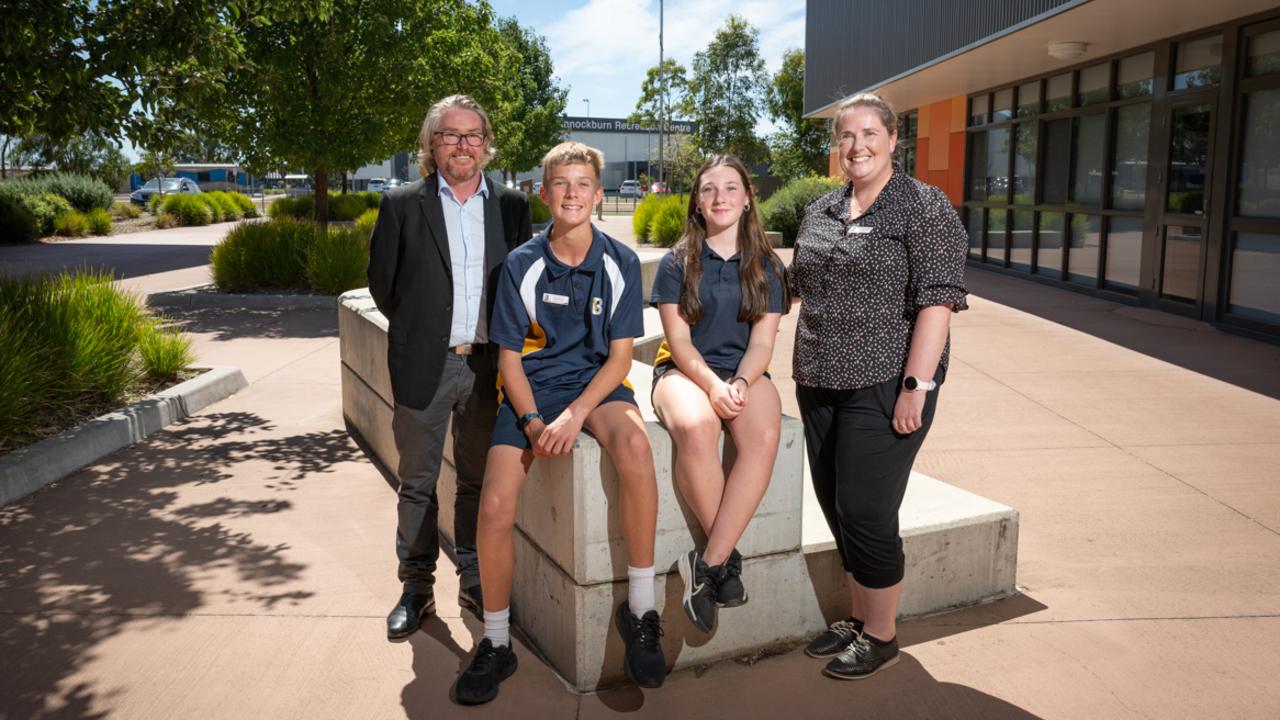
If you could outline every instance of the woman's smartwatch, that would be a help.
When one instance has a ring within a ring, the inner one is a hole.
[[[518,429],[523,432],[529,423],[536,419],[541,420],[542,418],[541,414],[537,412],[530,412],[519,417],[517,421]]]
[[[903,385],[904,389],[911,392],[924,391],[931,391],[937,389],[937,383],[932,380],[926,380],[913,376],[908,375],[904,378]]]

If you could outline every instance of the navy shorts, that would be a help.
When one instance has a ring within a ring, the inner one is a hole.
[[[659,380],[668,372],[677,368],[674,362],[666,362],[661,364],[654,366],[653,375],[653,382],[651,388],[651,403],[653,393],[656,388]],[[735,376],[736,370],[726,370],[726,369],[708,366],[721,380],[727,382]],[[770,373],[766,370],[761,376],[771,379]]]
[[[490,445],[506,445],[531,450],[531,444],[528,438],[518,425],[516,412],[507,399],[500,404],[491,436]],[[562,393],[556,398],[539,400],[538,411],[541,415],[544,423],[549,424],[553,421],[585,390],[585,386],[576,393]],[[626,402],[638,408],[632,388],[621,384],[601,401],[598,407],[611,402]]]

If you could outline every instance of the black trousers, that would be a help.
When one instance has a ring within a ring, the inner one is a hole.
[[[406,591],[425,592],[432,588],[439,554],[437,485],[446,435],[452,419],[454,461],[458,476],[454,508],[454,539],[460,585],[465,588],[479,584],[475,537],[481,489],[490,437],[497,411],[496,364],[490,351],[468,356],[448,355],[439,388],[430,404],[422,411],[396,404],[393,417],[393,433],[399,454],[398,475],[400,479],[396,551],[399,562],[398,575]]]
[[[899,530],[898,515],[914,460],[932,423],[939,390],[928,392],[922,415],[922,428],[909,435],[899,435],[892,427],[892,415],[902,381],[898,377],[877,385],[849,390],[797,386],[796,392],[805,434],[807,451],[815,493],[834,538],[844,567],[863,587],[884,588],[897,584],[903,579],[905,562]],[[936,378],[940,384],[944,373],[940,369]]]

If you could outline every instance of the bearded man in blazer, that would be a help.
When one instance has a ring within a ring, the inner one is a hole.
[[[436,488],[447,430],[452,419],[454,463],[457,471],[454,538],[459,579],[459,605],[479,615],[483,608],[475,548],[476,521],[485,461],[497,408],[496,386],[497,352],[486,336],[496,281],[508,252],[531,236],[530,210],[526,195],[486,181],[482,171],[493,155],[493,132],[486,111],[472,98],[458,94],[439,101],[427,112],[419,137],[419,161],[423,179],[385,192],[371,240],[368,277],[371,296],[388,321],[388,367],[395,403],[392,431],[399,454],[398,524],[396,550],[403,593],[386,620],[389,639],[410,636],[435,609],[433,586],[439,550]]]

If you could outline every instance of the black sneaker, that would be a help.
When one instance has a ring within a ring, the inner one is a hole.
[[[746,604],[748,600],[748,595],[741,580],[742,556],[735,548],[724,564],[724,573],[719,580],[716,601],[719,607],[729,608],[736,607]]]
[[[696,548],[682,555],[678,561],[678,569],[684,584],[682,606],[688,618],[702,632],[709,633],[715,625],[718,587],[718,575],[714,574],[703,560],[701,554]]]
[[[854,637],[861,634],[863,627],[863,621],[851,617],[833,623],[805,647],[805,653],[811,657],[820,658],[830,657],[839,653],[853,641]]]
[[[455,688],[455,697],[458,703],[465,705],[476,705],[489,702],[497,696],[499,684],[513,674],[517,668],[517,659],[510,645],[496,646],[486,637],[481,642],[475,653],[469,666],[458,678]]]
[[[897,663],[900,659],[899,648],[896,637],[882,645],[872,640],[869,636],[859,633],[849,645],[827,664],[823,672],[832,678],[853,680],[866,678]]]
[[[624,663],[624,673],[630,681],[641,687],[656,688],[663,684],[667,671],[664,655],[659,640],[663,633],[657,612],[653,610],[647,611],[642,618],[638,618],[630,611],[628,601],[623,601],[616,612],[616,624],[625,644]]]

